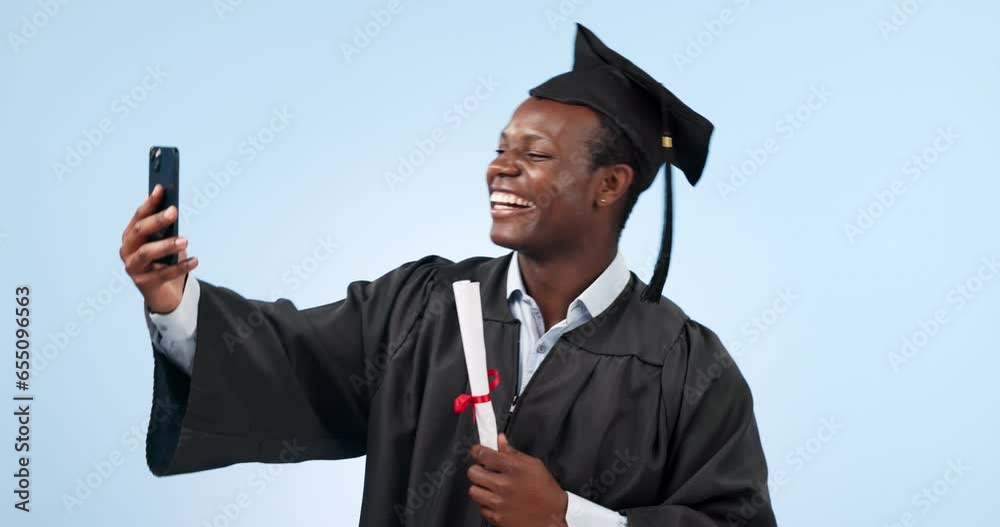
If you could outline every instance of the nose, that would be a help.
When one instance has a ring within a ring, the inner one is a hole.
[[[517,163],[513,160],[512,156],[508,151],[500,154],[489,164],[487,174],[489,181],[499,176],[504,176],[509,177],[521,175],[521,170]]]

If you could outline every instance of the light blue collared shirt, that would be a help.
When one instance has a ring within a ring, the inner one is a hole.
[[[603,312],[621,292],[630,279],[630,272],[623,256],[620,251],[605,270],[577,297],[570,303],[566,317],[553,325],[546,332],[543,318],[537,303],[525,290],[516,252],[512,256],[507,275],[507,296],[511,311],[516,319],[520,321],[520,375],[518,393],[522,391],[544,358],[558,340],[562,334],[583,324]]]
[[[526,292],[515,251],[512,255],[507,277],[507,297],[512,314],[520,323],[520,376],[518,394],[522,391],[541,362],[563,333],[577,327],[603,312],[623,290],[630,278],[630,272],[622,254],[618,252],[609,267],[576,298],[571,302],[566,317],[545,331],[543,318],[536,302]],[[181,302],[175,310],[166,314],[151,313],[145,308],[146,319],[154,349],[166,355],[190,375],[195,352],[197,314],[200,292],[198,281],[190,272],[185,284]],[[569,527],[625,527],[627,522],[624,516],[567,491],[568,499],[566,522]]]

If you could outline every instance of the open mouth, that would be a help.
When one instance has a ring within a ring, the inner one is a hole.
[[[491,210],[496,211],[515,211],[531,209],[535,207],[534,203],[514,194],[502,191],[493,191],[490,195]]]

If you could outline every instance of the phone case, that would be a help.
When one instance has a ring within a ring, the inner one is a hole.
[[[164,187],[164,196],[157,210],[162,211],[172,205],[178,208],[178,217],[172,224],[150,236],[148,241],[154,241],[177,236],[179,224],[179,150],[175,147],[152,146],[149,153],[149,192],[151,193],[157,183]],[[177,252],[160,258],[154,262],[174,265],[177,261]]]

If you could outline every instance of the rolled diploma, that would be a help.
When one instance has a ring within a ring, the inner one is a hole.
[[[455,282],[453,285],[466,365],[470,381],[471,395],[476,396],[484,395],[489,393],[480,289],[480,283],[465,280]],[[497,428],[495,415],[491,401],[473,405],[481,444],[497,450]]]

